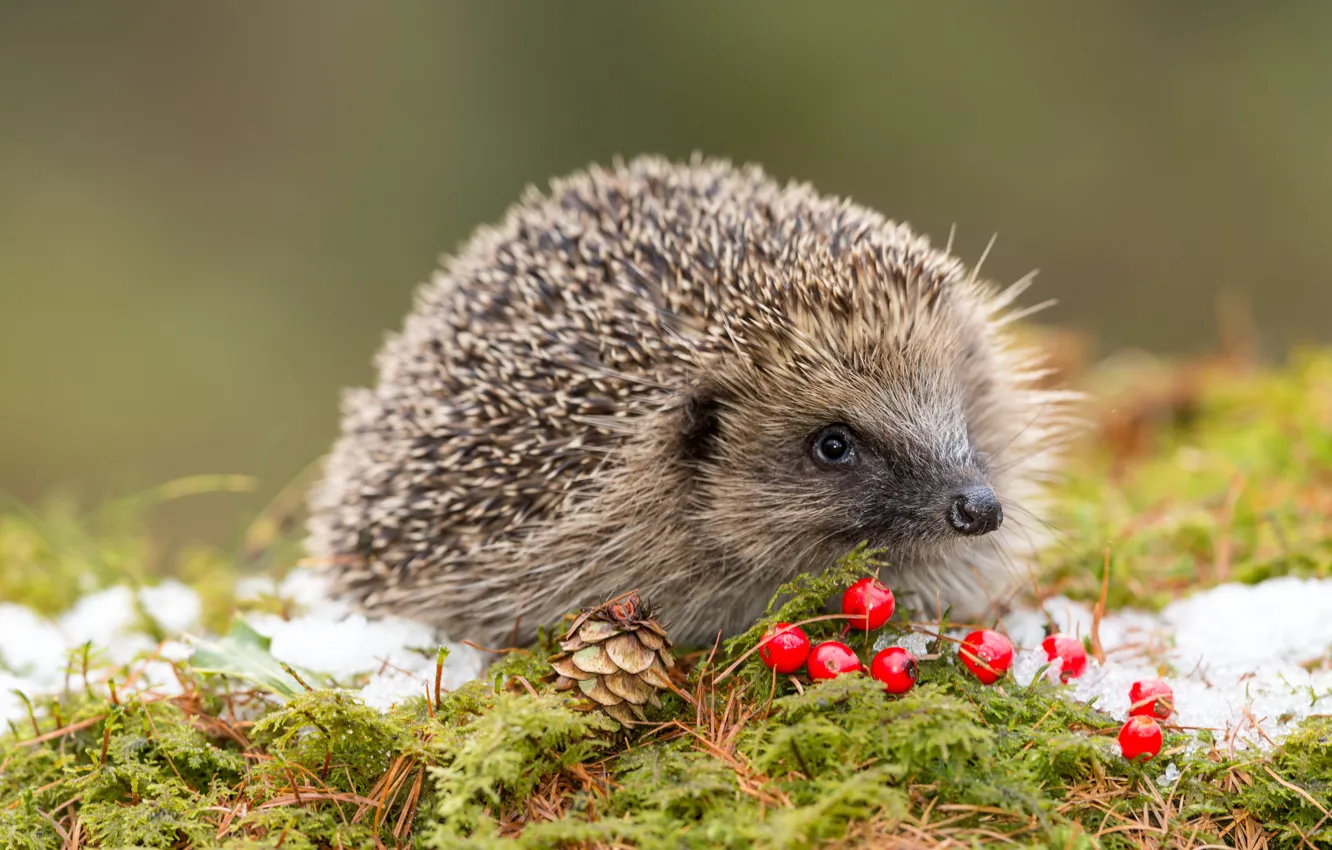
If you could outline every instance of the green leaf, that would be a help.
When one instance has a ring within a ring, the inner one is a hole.
[[[285,700],[305,692],[306,688],[289,672],[292,668],[275,658],[270,651],[271,639],[259,633],[244,619],[238,617],[225,637],[219,640],[197,639],[190,663],[196,672],[223,675],[244,680]],[[322,678],[309,671],[295,670],[296,674],[308,683]]]

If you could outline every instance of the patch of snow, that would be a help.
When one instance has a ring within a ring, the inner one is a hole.
[[[65,665],[65,657],[62,636],[53,624],[21,606],[5,603],[0,605],[0,722],[25,719],[27,710],[16,691],[20,691],[32,698],[53,686],[58,687]]]
[[[918,658],[928,653],[929,644],[935,639],[930,636],[917,631],[913,631],[899,636],[889,644],[903,648]],[[881,649],[886,647],[879,647],[876,642],[876,649]]]
[[[437,650],[442,644],[450,650],[444,666],[440,685],[447,689],[455,688],[479,676],[484,660],[480,652],[464,645],[451,644],[439,640],[433,629],[411,620],[394,617],[368,619],[360,613],[347,614],[337,605],[321,606],[322,610],[314,610],[288,620],[272,615],[251,616],[249,621],[256,631],[271,638],[270,652],[280,660],[297,667],[344,678],[363,673],[373,674],[361,692],[368,704],[383,708],[408,697],[422,694],[428,684],[433,687]]]
[[[935,639],[922,632],[909,632],[902,634],[885,632],[873,640],[875,654],[891,646],[899,646],[918,658],[930,651],[930,642]]]
[[[91,640],[100,648],[108,641],[111,645],[109,649],[120,649],[121,640],[133,625],[136,617],[133,590],[124,586],[110,588],[84,596],[59,619],[59,629],[74,646]]]
[[[251,616],[249,621],[256,631],[273,639],[270,650],[275,657],[292,665],[337,676],[345,676],[376,670],[385,663],[400,664],[412,648],[431,648],[432,630],[410,621],[392,620],[368,621],[363,615],[354,614],[340,620],[314,613],[285,620],[275,615]]]
[[[9,603],[0,604],[0,671],[7,667],[11,675],[36,675],[42,670],[63,669],[64,657],[61,635],[54,624],[38,616],[27,608]]]
[[[195,626],[202,608],[195,592],[177,582],[166,582],[155,588],[142,588],[137,595],[130,587],[118,586],[86,595],[59,618],[42,618],[23,607],[10,604],[0,605],[0,674],[0,721],[25,719],[28,710],[15,691],[19,691],[35,701],[43,695],[59,691],[66,679],[66,670],[78,670],[79,663],[75,659],[84,643],[91,643],[94,656],[122,665],[138,660],[137,690],[153,689],[166,694],[177,693],[181,689],[168,660],[181,657],[181,644],[165,643],[162,654],[153,653],[156,644],[141,631],[140,614],[145,612],[169,632]],[[106,682],[94,679],[89,685],[105,692]]]
[[[277,586],[273,578],[267,575],[260,575],[256,576],[248,576],[240,578],[235,585],[234,592],[236,598],[243,601],[254,600],[266,595],[273,595],[277,593]]]
[[[1010,673],[1016,683],[1023,687],[1029,686],[1042,667],[1046,667],[1043,677],[1052,682],[1057,681],[1062,662],[1058,659],[1052,662],[1048,660],[1045,652],[1038,644],[1037,648],[1016,649]]]
[[[291,665],[343,679],[360,674],[372,674],[359,693],[367,704],[384,710],[404,699],[424,693],[428,685],[433,690],[437,649],[443,645],[449,650],[439,682],[444,689],[454,689],[479,676],[486,661],[484,654],[468,646],[445,641],[432,629],[418,622],[393,616],[369,618],[351,610],[347,604],[330,596],[328,578],[312,569],[297,569],[288,574],[278,587],[256,585],[259,592],[274,592],[305,609],[288,620],[269,614],[248,617],[255,630],[271,639],[270,652],[278,659]]]
[[[60,618],[42,618],[23,606],[0,604],[0,721],[25,719],[28,711],[15,689],[34,699],[62,688],[71,656],[90,641],[96,653],[119,665],[134,664],[137,690],[151,689],[166,696],[181,692],[170,662],[187,659],[194,649],[184,636],[198,630],[203,605],[195,592],[179,582],[169,581],[138,592],[122,585],[86,595]],[[248,617],[255,630],[271,639],[271,653],[282,662],[347,681],[360,674],[370,674],[360,693],[369,705],[383,709],[434,686],[437,651],[442,644],[450,650],[439,683],[450,690],[478,677],[485,662],[483,654],[465,645],[443,644],[429,627],[398,617],[369,619],[328,595],[326,578],[310,570],[295,570],[278,585],[270,579],[247,579],[237,591],[240,599],[275,593],[301,610],[289,620],[267,613]],[[141,614],[149,616],[170,638],[158,647],[142,630]]]
[[[1258,744],[1283,737],[1309,714],[1332,712],[1332,670],[1307,671],[1300,663],[1326,656],[1332,648],[1332,580],[1280,577],[1255,585],[1225,584],[1170,603],[1157,617],[1135,609],[1108,613],[1099,626],[1099,635],[1107,657],[1104,665],[1090,658],[1084,675],[1070,683],[1069,695],[1084,702],[1095,700],[1098,707],[1120,720],[1127,719],[1129,686],[1139,679],[1161,678],[1173,689],[1177,714],[1169,721],[1185,727],[1210,728],[1219,742],[1233,737],[1235,745]],[[1022,611],[1005,618],[1005,625],[1021,650],[1012,671],[1019,684],[1029,683],[1039,665],[1032,656],[1039,645],[1047,615],[1059,631],[1078,637],[1091,633],[1092,611],[1085,605],[1054,597],[1038,611]]]
[[[292,571],[285,577],[278,590],[279,595],[305,608],[323,611],[347,611],[346,604],[330,595],[330,580],[327,575],[312,569],[297,569]]]
[[[156,621],[165,632],[177,633],[190,628],[198,622],[202,613],[202,604],[196,593],[188,587],[174,580],[168,580],[154,587],[144,587],[139,594],[145,612]]]

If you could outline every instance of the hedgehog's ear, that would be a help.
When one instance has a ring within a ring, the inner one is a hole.
[[[680,455],[684,460],[696,462],[706,460],[713,456],[719,425],[719,416],[723,401],[722,394],[714,387],[702,385],[688,389],[680,407],[678,419]]]

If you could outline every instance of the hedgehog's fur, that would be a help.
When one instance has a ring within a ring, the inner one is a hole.
[[[415,309],[378,356],[379,385],[347,394],[343,430],[311,499],[310,546],[314,558],[334,566],[335,588],[369,611],[412,616],[451,636],[491,645],[527,638],[562,614],[636,587],[659,607],[677,643],[706,643],[750,625],[778,586],[803,571],[819,571],[863,539],[887,549],[884,581],[932,611],[940,603],[961,617],[980,617],[1018,585],[1043,534],[1033,509],[1056,454],[1064,396],[1035,386],[1041,372],[1032,352],[1012,351],[1002,315],[1026,283],[999,292],[910,230],[852,202],[819,195],[807,185],[778,185],[759,169],[696,158],[686,165],[649,156],[557,180],[548,195],[531,188],[496,228],[482,228],[417,295]],[[954,487],[984,479],[1007,510],[999,532],[962,539],[943,520]],[[855,430],[861,462],[853,469],[817,467],[810,436],[829,423],[846,423]]]

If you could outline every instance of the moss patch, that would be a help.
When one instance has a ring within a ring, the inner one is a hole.
[[[451,693],[420,695],[385,713],[366,708],[353,692],[283,668],[242,625],[192,662],[176,663],[180,694],[114,693],[87,683],[135,673],[74,657],[67,689],[34,702],[29,722],[13,724],[0,742],[0,845],[8,848],[113,847],[710,847],[905,846],[1010,846],[1045,847],[1332,846],[1332,722],[1316,716],[1269,753],[1229,753],[1200,733],[1170,728],[1162,756],[1143,765],[1122,761],[1113,742],[1119,724],[1049,684],[981,686],[958,666],[950,643],[934,640],[914,691],[893,699],[860,674],[813,685],[773,676],[750,651],[769,622],[816,617],[827,593],[874,569],[873,553],[860,550],[821,577],[805,577],[781,592],[764,620],[717,651],[681,651],[677,686],[649,725],[626,732],[597,714],[583,713],[551,690],[542,647],[505,657],[486,676]],[[1109,551],[1109,605],[1163,603],[1201,585],[1285,574],[1328,575],[1332,554],[1332,353],[1313,350],[1275,372],[1205,364],[1161,373],[1159,383],[1110,404],[1119,414],[1095,416],[1101,428],[1076,451],[1056,508],[1063,538],[1046,556],[1044,587],[1089,600],[1097,598]],[[124,523],[16,509],[0,518],[0,595],[52,613],[70,605],[79,592],[129,577],[146,583],[171,573],[204,590],[217,624],[233,611],[224,576],[234,581],[241,558],[201,550],[163,567],[153,560],[150,540]],[[820,620],[807,628],[815,639],[836,634],[840,623]],[[1180,770],[1175,782],[1160,781],[1171,762]]]

